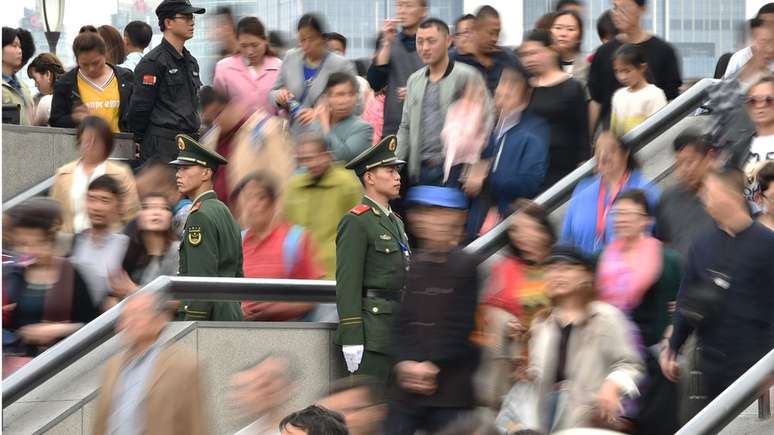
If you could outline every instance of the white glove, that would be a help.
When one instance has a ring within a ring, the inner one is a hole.
[[[351,374],[357,371],[362,360],[363,355],[364,351],[364,345],[342,345],[342,350],[347,367],[348,370]]]

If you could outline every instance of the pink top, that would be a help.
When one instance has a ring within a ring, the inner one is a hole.
[[[653,237],[643,236],[629,252],[623,252],[623,244],[621,240],[614,240],[606,246],[600,258],[597,271],[599,299],[615,306],[627,314],[632,312],[639,305],[647,291],[654,285],[661,275],[662,267],[662,243]]]
[[[237,103],[245,106],[246,110],[255,111],[261,109],[275,116],[278,110],[269,102],[269,94],[278,76],[282,61],[275,57],[265,57],[260,72],[250,67],[241,55],[236,55],[223,59],[216,64],[213,87],[222,92]]]

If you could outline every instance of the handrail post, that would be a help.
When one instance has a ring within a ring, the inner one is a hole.
[[[758,399],[758,416],[759,420],[765,420],[771,418],[770,395],[770,391],[768,388]]]

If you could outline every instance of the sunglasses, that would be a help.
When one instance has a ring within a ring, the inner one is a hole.
[[[756,107],[760,105],[767,106],[771,106],[774,102],[774,96],[751,96],[746,99],[746,104],[752,107]]]

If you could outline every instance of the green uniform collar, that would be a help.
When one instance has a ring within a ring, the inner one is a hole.
[[[373,207],[377,207],[385,216],[389,216],[393,213],[390,207],[386,209],[381,205],[366,195],[364,197],[364,202],[366,202]]]
[[[217,197],[215,194],[214,190],[209,190],[200,194],[195,198],[193,199],[192,204],[196,204],[197,202],[202,201],[208,199],[216,199]]]

